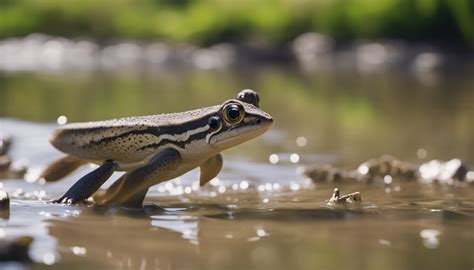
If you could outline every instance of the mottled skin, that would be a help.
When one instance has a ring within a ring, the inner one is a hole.
[[[56,161],[46,169],[42,176],[47,181],[58,180],[82,165],[90,162],[102,165],[83,177],[67,191],[57,202],[68,203],[78,203],[93,195],[114,171],[127,171],[104,194],[95,194],[94,199],[97,203],[136,206],[141,205],[149,186],[175,178],[199,166],[201,170],[200,182],[202,186],[216,176],[222,167],[221,151],[247,141],[260,135],[271,127],[272,117],[258,108],[258,96],[255,91],[245,90],[238,95],[239,100],[229,100],[220,105],[179,113],[125,118],[105,121],[69,124],[58,128],[51,137],[51,143],[58,149],[69,155]]]

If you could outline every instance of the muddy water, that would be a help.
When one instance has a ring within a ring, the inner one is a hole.
[[[405,74],[392,75],[316,74],[306,75],[279,68],[263,68],[260,72],[242,71],[231,74],[224,72],[187,72],[177,75],[160,72],[155,73],[5,74],[0,78],[0,131],[10,133],[15,140],[11,153],[13,159],[28,162],[31,169],[28,180],[47,163],[61,155],[48,144],[47,139],[59,115],[65,115],[70,122],[185,110],[215,104],[235,95],[239,89],[250,87],[260,91],[263,108],[275,117],[275,128],[260,138],[224,153],[225,165],[219,177],[204,188],[197,188],[197,170],[175,180],[153,187],[148,194],[144,209],[52,205],[45,202],[60,195],[79,177],[91,168],[83,168],[63,181],[46,185],[10,179],[0,181],[12,198],[10,218],[0,220],[0,237],[12,238],[21,234],[35,237],[30,252],[34,262],[26,265],[12,263],[0,266],[58,269],[324,269],[472,269],[474,265],[474,188],[444,187],[394,181],[388,185],[338,185],[343,194],[358,191],[362,193],[363,205],[345,209],[326,205],[335,184],[314,184],[300,174],[300,166],[318,161],[351,168],[368,158],[388,153],[409,161],[421,163],[425,159],[458,157],[474,165],[474,128],[472,124],[474,109],[473,79],[462,72],[454,74],[437,74],[427,79]],[[271,164],[268,157],[273,154],[278,157]]]

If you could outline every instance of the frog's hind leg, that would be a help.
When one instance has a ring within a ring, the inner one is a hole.
[[[134,207],[138,207],[142,206],[143,201],[149,187],[158,183],[170,179],[166,176],[173,170],[177,168],[180,160],[180,156],[178,151],[170,148],[171,149],[166,149],[157,154],[149,163],[132,171],[126,173],[122,176],[104,193],[93,197],[96,202],[100,204],[108,204]]]
[[[39,177],[39,179],[43,179],[47,182],[52,182],[57,181],[61,179],[75,170],[85,164],[89,162],[69,155],[63,157],[56,160],[52,163],[43,171]]]
[[[79,203],[85,200],[98,190],[103,183],[109,178],[118,166],[115,161],[107,160],[103,164],[93,171],[87,174],[81,178],[61,197],[53,202],[58,203],[63,203],[72,204]]]

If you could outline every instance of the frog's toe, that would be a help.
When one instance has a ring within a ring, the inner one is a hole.
[[[63,204],[71,205],[74,204],[78,204],[83,202],[85,201],[81,199],[79,200],[65,196],[63,196],[59,198],[54,200],[51,200],[50,203]]]

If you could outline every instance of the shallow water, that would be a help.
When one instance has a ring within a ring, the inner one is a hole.
[[[144,209],[129,209],[83,206],[50,205],[46,201],[59,196],[79,177],[90,169],[86,167],[62,181],[45,185],[17,180],[1,180],[12,199],[10,219],[1,221],[0,235],[9,238],[25,234],[35,237],[30,252],[34,262],[25,267],[56,269],[82,269],[89,267],[104,269],[312,269],[316,268],[381,269],[472,269],[474,265],[474,192],[472,188],[444,187],[394,181],[389,185],[338,185],[343,194],[358,191],[362,193],[363,205],[348,208],[330,207],[325,203],[336,186],[332,184],[315,185],[301,175],[301,165],[323,162],[351,168],[369,158],[389,153],[405,160],[421,163],[425,159],[461,157],[467,164],[474,164],[474,128],[472,124],[474,113],[474,82],[468,71],[417,76],[406,74],[304,74],[285,68],[263,68],[259,71],[242,70],[231,73],[214,71],[119,73],[8,73],[0,77],[0,130],[14,136],[11,158],[29,163],[31,170],[27,180],[60,154],[48,144],[47,139],[59,115],[65,115],[70,122],[179,111],[215,104],[234,96],[241,88],[253,88],[259,91],[263,108],[275,117],[275,127],[262,137],[224,153],[225,165],[218,178],[202,189],[197,188],[197,170],[175,180],[153,187],[148,194]],[[279,156],[275,165],[268,162],[271,153]]]

